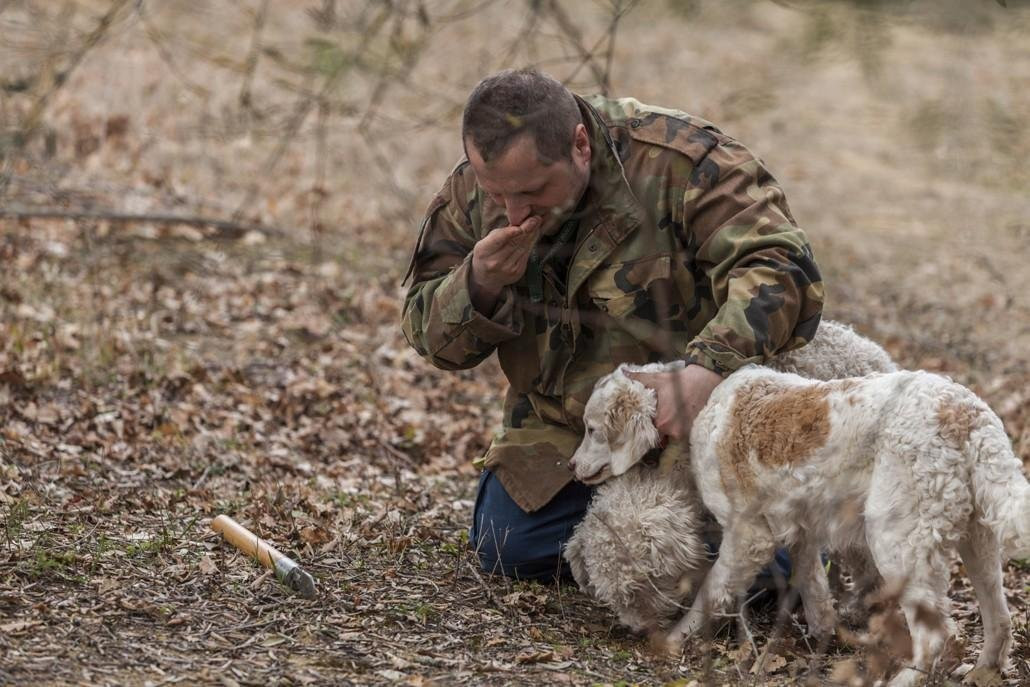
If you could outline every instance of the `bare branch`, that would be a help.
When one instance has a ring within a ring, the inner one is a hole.
[[[210,94],[207,89],[189,79],[175,63],[173,56],[166,43],[167,38],[160,28],[150,22],[149,18],[144,9],[145,5],[141,2],[137,7],[137,12],[144,34],[153,46],[158,56],[168,69],[170,74],[184,86],[189,91],[200,97],[206,97]]]
[[[326,78],[317,94],[303,98],[296,103],[293,113],[275,148],[267,158],[263,166],[261,177],[269,175],[278,164],[293,138],[295,137],[314,106],[328,96],[348,71],[350,63],[346,61],[340,61]],[[362,40],[353,53],[358,56],[363,53],[371,41],[379,32],[393,13],[392,3],[387,3],[373,21],[372,26],[368,27],[363,35]],[[240,216],[246,207],[252,203],[259,187],[255,184],[250,188],[234,214],[234,218]]]
[[[562,7],[558,0],[549,0],[548,7],[557,24],[574,48],[578,52],[583,64],[588,65],[594,77],[598,84],[604,84],[605,74],[602,68],[593,58],[597,48],[588,51],[584,45],[582,33]]]
[[[24,146],[39,126],[44,111],[52,98],[69,79],[71,75],[82,62],[87,53],[101,42],[114,23],[120,11],[128,4],[130,0],[114,0],[108,10],[98,21],[95,27],[72,55],[58,78],[52,78],[49,86],[39,95],[20,125],[14,148],[16,150]],[[5,149],[3,156],[3,164],[0,170],[0,199],[4,195],[10,180],[12,154]]]
[[[17,219],[60,219],[83,220],[103,220],[119,223],[149,222],[159,224],[177,224],[198,227],[208,227],[216,230],[225,238],[238,238],[250,232],[258,232],[266,235],[283,236],[288,233],[284,230],[276,227],[198,216],[187,216],[159,213],[126,213],[102,210],[68,210],[56,208],[23,208],[14,206],[0,207],[0,218]]]
[[[248,110],[252,107],[251,98],[252,100],[251,89],[258,61],[260,45],[260,36],[266,20],[269,0],[263,0],[261,5],[255,16],[251,42],[245,65],[245,75],[238,98],[240,106]]]

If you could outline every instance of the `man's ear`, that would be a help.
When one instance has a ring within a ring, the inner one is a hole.
[[[592,156],[592,152],[589,134],[584,124],[580,123],[575,127],[573,142],[573,154],[580,163],[589,163]]]

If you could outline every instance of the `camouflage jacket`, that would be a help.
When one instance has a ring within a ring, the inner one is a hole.
[[[505,211],[480,190],[467,159],[458,165],[428,207],[406,279],[413,276],[402,313],[404,335],[419,354],[438,367],[450,370],[474,367],[495,351],[510,385],[504,404],[503,425],[479,465],[493,470],[514,500],[527,512],[541,508],[572,479],[565,465],[583,435],[582,412],[596,380],[623,362],[640,363],[682,358],[723,374],[808,342],[819,324],[824,290],[808,241],[791,216],[781,189],[765,167],[748,149],[707,122],[680,112],[643,105],[634,99],[595,99],[579,100],[593,149],[589,187],[574,219],[579,219],[566,259],[544,264],[535,289],[528,275],[504,291],[493,313],[479,313],[471,303],[468,283],[473,245],[491,230],[508,224]]]

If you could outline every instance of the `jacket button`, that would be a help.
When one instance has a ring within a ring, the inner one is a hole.
[[[588,245],[588,250],[591,252],[596,252],[596,251],[598,247],[596,243],[592,243]]]
[[[641,120],[635,118],[630,121],[630,127],[636,129],[637,127],[638,129],[641,124]]]

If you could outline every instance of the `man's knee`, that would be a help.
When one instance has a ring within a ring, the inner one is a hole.
[[[569,484],[549,503],[541,509],[532,513],[526,513],[510,498],[498,479],[487,470],[481,477],[474,512],[474,520],[470,532],[470,541],[475,549],[482,567],[486,572],[526,580],[547,580],[571,575],[568,566],[562,557],[562,548],[571,535],[574,527],[583,517],[591,495],[590,487],[574,482]]]

